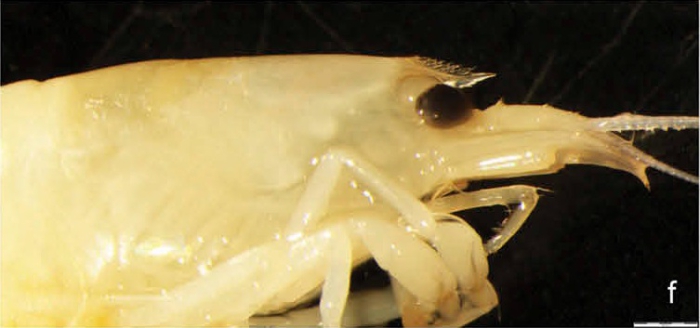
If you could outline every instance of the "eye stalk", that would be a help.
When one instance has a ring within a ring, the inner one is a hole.
[[[472,114],[476,107],[474,103],[473,90],[470,88],[457,88],[444,84],[437,84],[421,94],[415,103],[415,108],[417,113],[424,121],[428,125],[438,128],[450,128],[458,125],[466,121]]]

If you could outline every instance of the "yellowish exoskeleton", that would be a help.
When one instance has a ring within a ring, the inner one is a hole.
[[[501,102],[482,110],[475,108],[469,98],[472,86],[492,74],[477,73],[435,60],[342,55],[311,55],[152,61],[118,66],[44,81],[23,81],[1,87],[1,101],[2,326],[152,326],[305,325],[348,326],[380,324],[399,315],[408,326],[463,325],[491,310],[499,301],[488,279],[487,255],[498,250],[519,228],[538,202],[537,187],[521,185],[466,192],[456,188],[475,180],[554,173],[568,164],[593,164],[628,171],[648,185],[645,170],[649,166],[696,184],[698,178],[658,162],[613,131],[698,128],[697,117],[651,117],[625,114],[607,118],[590,118],[544,105],[507,105]],[[498,234],[485,243],[469,225],[451,213],[468,208],[497,205],[517,205]],[[350,293],[351,269],[372,258],[390,275],[390,288]]]

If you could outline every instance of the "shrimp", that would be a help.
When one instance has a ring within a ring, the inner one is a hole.
[[[628,172],[650,187],[645,171],[649,167],[697,185],[699,178],[656,160],[613,132],[639,130],[698,129],[698,117],[653,117],[628,114],[592,119],[546,105],[510,105],[500,102],[482,110],[473,103],[473,86],[494,75],[475,72],[457,65],[419,57],[392,58],[354,55],[298,55],[151,61],[124,65],[43,81],[24,81],[2,86],[1,146],[2,162],[2,326],[150,326],[297,325],[352,326],[380,324],[400,316],[405,326],[465,325],[498,305],[497,292],[489,281],[487,256],[503,247],[536,208],[539,188],[522,184],[467,192],[462,190],[471,181],[556,173],[569,164],[599,165]],[[494,205],[516,205],[496,234],[484,242],[472,227],[453,212]],[[390,276],[390,287],[350,292],[351,270],[372,258]]]

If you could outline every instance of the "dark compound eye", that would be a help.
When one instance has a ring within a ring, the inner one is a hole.
[[[467,120],[471,115],[475,107],[472,97],[472,90],[469,88],[460,89],[454,88],[444,84],[438,84],[421,94],[416,101],[416,111],[426,123],[434,127],[443,128],[449,128],[460,124]]]

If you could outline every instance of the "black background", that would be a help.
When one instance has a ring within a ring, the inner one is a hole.
[[[498,74],[483,92],[488,100],[503,97],[506,102],[547,103],[591,116],[610,116],[626,110],[649,115],[698,115],[698,3],[628,3],[562,4],[542,3],[409,4],[323,4],[298,2],[249,4],[181,3],[85,4],[17,4],[2,2],[2,84],[23,79],[44,79],[106,66],[149,59],[304,53],[356,53],[380,55],[422,55],[448,60]],[[490,258],[492,281],[500,296],[500,308],[475,324],[496,325],[602,325],[629,326],[634,321],[651,320],[698,321],[698,187],[650,170],[651,192],[647,191],[632,175],[603,168],[569,167],[555,175],[476,184],[472,187],[526,183],[555,191],[545,195],[524,228],[504,249]],[[634,135],[636,145],[661,159],[696,174],[698,165],[698,133],[694,131]],[[668,304],[668,283],[678,279],[674,305]],[[490,212],[501,216],[502,208]]]

